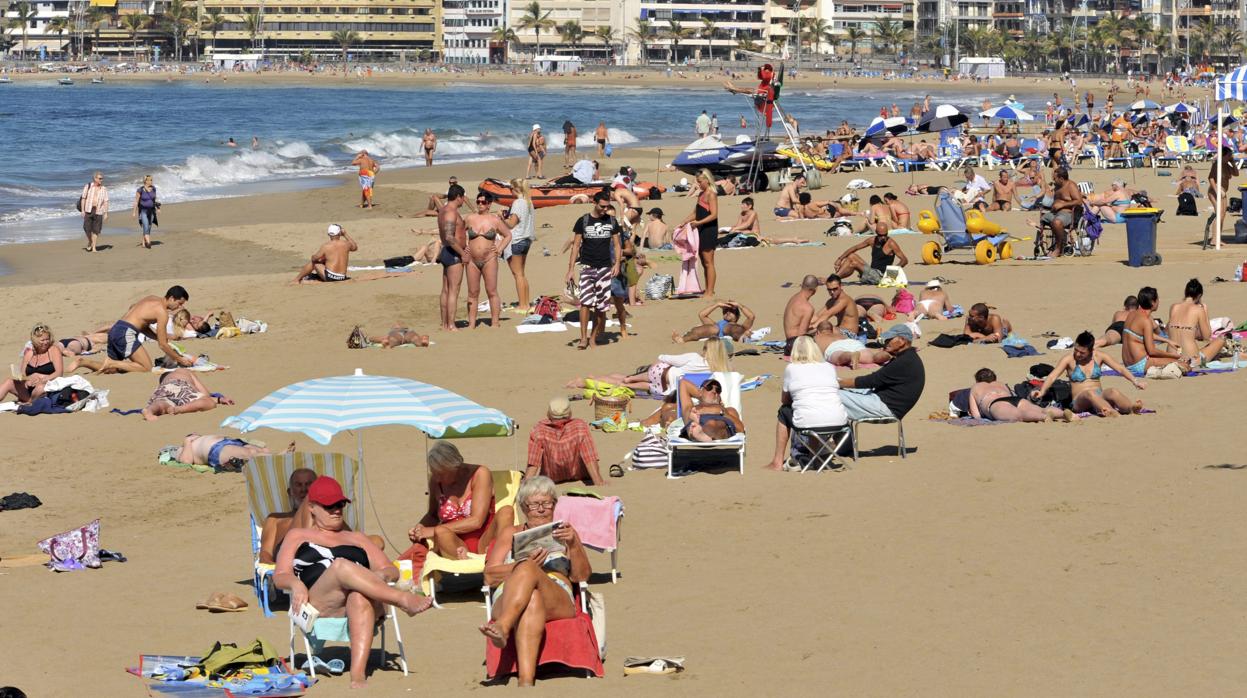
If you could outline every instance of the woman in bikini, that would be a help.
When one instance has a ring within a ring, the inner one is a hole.
[[[495,512],[495,505],[492,473],[487,466],[465,463],[459,450],[452,444],[442,441],[433,445],[427,456],[429,494],[428,510],[417,525],[410,529],[408,536],[413,543],[430,542],[429,549],[447,559],[466,559],[469,553],[485,553],[500,531],[514,523],[514,511],[509,505]]]
[[[1198,279],[1192,278],[1186,283],[1183,300],[1171,306],[1167,330],[1171,341],[1176,343],[1183,355],[1198,359],[1200,364],[1205,364],[1218,356],[1226,345],[1226,337],[1213,338],[1207,307],[1202,301],[1203,287]],[[1198,344],[1205,341],[1203,348]]]
[[[975,373],[975,383],[970,390],[969,409],[970,416],[976,419],[988,419],[1001,422],[1043,422],[1059,419],[1069,421],[1074,417],[1072,412],[1054,407],[1044,408],[1022,397],[1015,396],[1006,385],[998,381],[995,373],[991,369],[983,368]]]
[[[468,291],[468,326],[474,329],[476,325],[481,282],[484,277],[486,295],[490,306],[491,327],[499,328],[501,302],[497,290],[499,260],[502,250],[510,244],[511,236],[510,230],[500,217],[490,211],[494,196],[485,192],[479,192],[476,199],[477,210],[466,217],[465,222],[469,259],[465,261]]]
[[[276,587],[290,592],[290,610],[298,613],[307,602],[320,612],[317,624],[344,618],[350,637],[350,684],[352,688],[366,687],[366,670],[376,621],[384,618],[381,603],[397,606],[411,617],[431,607],[432,599],[389,586],[399,578],[398,569],[368,537],[346,528],[343,511],[352,502],[344,494],[339,483],[331,477],[323,476],[311,482],[306,500],[311,526],[304,528],[292,528],[285,537],[278,552],[273,582]]]
[[[1076,337],[1073,351],[1060,359],[1054,369],[1046,378],[1041,387],[1030,394],[1033,401],[1040,401],[1058,378],[1067,374],[1071,385],[1072,405],[1077,412],[1091,412],[1103,417],[1107,417],[1140,412],[1144,408],[1141,401],[1131,401],[1115,388],[1103,389],[1101,384],[1102,366],[1107,366],[1131,382],[1136,389],[1145,389],[1145,383],[1133,375],[1120,363],[1106,354],[1095,349],[1095,338],[1090,332],[1084,331]]]
[[[149,421],[155,421],[159,416],[208,411],[215,408],[218,404],[233,405],[233,401],[220,393],[211,393],[190,369],[179,368],[161,375],[157,387],[142,412],[143,417]]]
[[[539,180],[544,177],[543,172],[543,161],[546,153],[545,142],[540,125],[534,124],[530,133],[527,145],[527,151],[529,158],[525,178],[531,178],[534,167],[536,168],[536,176]]]
[[[563,553],[552,553],[541,545],[517,561],[512,553],[514,534],[536,527],[553,523],[558,494],[554,482],[541,475],[526,479],[515,498],[527,521],[520,526],[507,525],[489,550],[486,560],[485,581],[491,587],[494,601],[490,620],[478,629],[492,645],[501,649],[514,642],[519,686],[533,686],[547,621],[574,618],[576,611],[574,585],[588,580],[592,570],[584,548],[575,529],[567,523],[553,529],[552,538],[563,546]]]
[[[1122,354],[1123,362],[1130,373],[1136,377],[1144,377],[1150,368],[1165,369],[1173,378],[1186,373],[1190,367],[1190,361],[1179,351],[1172,350],[1176,343],[1157,335],[1155,329],[1152,315],[1155,311],[1158,301],[1158,293],[1154,287],[1142,287],[1137,295],[1139,308],[1130,312],[1127,316],[1122,329]],[[1168,351],[1160,348],[1160,342],[1168,345],[1172,348]],[[1170,369],[1170,364],[1176,368]]]
[[[64,368],[62,346],[54,341],[49,326],[39,322],[32,329],[30,335],[30,346],[24,349],[20,363],[13,367],[14,373],[0,385],[0,400],[5,400],[12,393],[20,403],[27,403],[44,394],[46,383],[54,379],[62,376]]]
[[[745,432],[745,427],[737,409],[722,404],[722,384],[717,380],[712,378],[706,380],[697,387],[685,379],[679,382],[679,399],[685,426],[681,435],[686,439],[705,442],[725,439]]]

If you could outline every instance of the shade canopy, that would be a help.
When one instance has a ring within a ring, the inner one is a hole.
[[[1143,111],[1160,109],[1162,106],[1152,100],[1145,99],[1134,102],[1130,105],[1129,110],[1134,111]]]
[[[907,131],[909,127],[905,117],[876,117],[868,126],[864,133],[864,137],[871,137],[880,136],[886,134],[898,135]]]
[[[1020,109],[1008,105],[1004,105],[986,110],[980,113],[980,116],[992,119],[1019,121],[1025,121],[1034,120],[1034,116]]]
[[[1247,101],[1247,65],[1236,68],[1216,80],[1216,100],[1221,101],[1228,100]]]

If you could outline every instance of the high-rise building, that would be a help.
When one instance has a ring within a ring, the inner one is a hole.
[[[510,0],[506,12],[510,28],[514,30],[518,40],[513,48],[523,56],[512,56],[511,61],[527,60],[537,53],[538,45],[542,54],[571,53],[602,59],[615,54],[616,47],[624,42],[624,4],[635,0],[541,0],[538,4],[544,22],[539,30],[524,19],[531,18],[531,3],[523,0]],[[578,30],[574,39],[564,39],[558,28],[574,25]],[[610,29],[614,41],[608,43],[595,36],[600,29]]]
[[[202,17],[216,9],[224,15],[225,25],[211,42],[213,51],[230,53],[262,51],[266,56],[295,57],[306,52],[321,58],[332,58],[341,55],[342,46],[333,36],[339,30],[353,31],[357,40],[349,46],[349,54],[369,59],[430,57],[440,55],[441,3],[437,0],[335,0],[332,5],[322,0],[196,0]]]
[[[442,0],[442,35],[443,57],[446,62],[476,64],[505,62],[506,58],[506,46],[494,38],[494,31],[505,26],[507,21],[506,0]]]

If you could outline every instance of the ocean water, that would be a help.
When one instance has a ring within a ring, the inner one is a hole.
[[[751,111],[748,99],[719,90],[579,85],[546,87],[452,84],[442,87],[330,87],[231,86],[190,82],[61,86],[48,82],[0,84],[0,129],[5,147],[0,148],[0,244],[80,236],[73,206],[93,170],[103,170],[115,212],[128,208],[143,174],[151,173],[164,201],[234,196],[256,191],[316,186],[327,175],[345,172],[354,153],[365,147],[388,169],[423,165],[419,139],[426,126],[438,133],[437,163],[494,159],[522,154],[532,123],[542,123],[557,163],[561,157],[561,125],[566,118],[578,125],[581,146],[590,146],[598,120],[606,120],[613,145],[679,145],[694,140],[693,122],[703,109],[717,114],[725,139],[753,130],[739,128],[740,116]],[[922,84],[897,83],[895,90],[786,90],[781,103],[810,132],[837,126],[842,118],[863,126],[885,105],[898,104],[904,112],[923,97]],[[974,110],[984,95],[941,93],[940,100]],[[253,135],[261,140],[259,149],[250,148]],[[232,136],[238,148],[223,145]]]

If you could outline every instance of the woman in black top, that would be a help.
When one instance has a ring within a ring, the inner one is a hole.
[[[46,383],[51,380],[63,376],[63,359],[62,346],[55,342],[49,327],[41,323],[33,328],[30,335],[30,346],[23,350],[21,362],[16,366],[21,377],[11,377],[0,384],[0,400],[5,400],[10,393],[20,402],[27,403],[43,394]]]
[[[718,204],[713,175],[707,170],[703,168],[698,174],[696,180],[699,191],[694,212],[685,219],[682,224],[691,224],[699,230],[699,257],[705,273],[704,295],[712,298],[715,294],[715,285],[717,277],[714,260],[714,256],[718,241]]]

